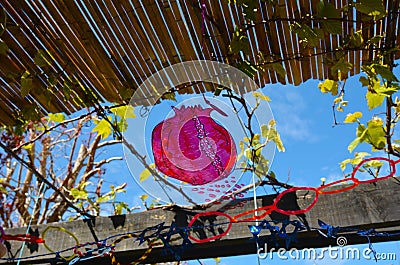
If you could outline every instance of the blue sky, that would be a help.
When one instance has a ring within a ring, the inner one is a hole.
[[[277,123],[277,128],[281,135],[286,151],[281,153],[276,152],[271,168],[280,180],[296,186],[320,186],[322,176],[327,179],[327,183],[343,178],[343,173],[340,169],[339,162],[354,156],[347,151],[347,146],[355,137],[356,124],[344,124],[333,126],[334,122],[332,107],[333,97],[329,94],[322,94],[318,88],[318,80],[310,80],[299,86],[275,84],[267,86],[261,90],[271,98],[270,106]],[[363,122],[369,121],[374,114],[378,114],[382,109],[376,109],[370,112],[365,99],[366,88],[361,87],[358,81],[359,75],[350,78],[347,83],[345,99],[349,101],[344,113],[336,112],[338,123],[343,122],[346,114],[358,111],[364,112]],[[373,264],[400,264],[400,246],[398,242],[390,242],[388,243],[374,243],[374,247],[378,253],[397,253],[397,259],[393,261],[379,261],[360,259],[362,260],[333,260],[329,258],[322,260],[279,260],[279,258],[261,260],[261,264],[282,264],[289,261],[307,265],[316,264],[363,264],[367,262]],[[128,182],[127,194],[122,198],[128,201],[131,206],[142,205],[139,196],[144,193],[137,185],[130,175],[124,162],[118,162],[118,166],[109,167],[107,176],[118,174],[122,177],[118,180],[119,184],[124,181]],[[241,264],[246,263],[257,264],[257,255],[246,255],[247,256],[221,258],[221,264]],[[364,151],[371,152],[370,147],[361,144],[355,151]],[[213,259],[201,260],[205,264],[216,264]],[[368,244],[356,246],[362,249],[368,247]],[[189,264],[199,264],[199,261],[190,261]],[[394,71],[399,77],[399,68]],[[117,150],[110,150],[110,152],[120,152]]]

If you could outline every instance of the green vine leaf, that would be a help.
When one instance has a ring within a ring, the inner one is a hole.
[[[117,122],[115,121],[114,121],[118,131],[120,132],[124,132],[126,131],[128,127],[128,123],[125,119],[121,119],[121,120]]]
[[[348,151],[351,153],[359,144],[365,141],[367,135],[367,131],[368,131],[363,124],[359,124],[358,128],[357,126],[356,135],[357,137],[350,143],[348,147]]]
[[[235,27],[235,31],[234,31],[232,40],[229,46],[229,52],[232,54],[236,54],[240,52],[241,51],[246,54],[250,54],[250,43],[248,38],[246,34],[243,30],[238,27]]]
[[[388,96],[386,97],[390,96],[398,91],[400,87],[396,84],[395,83],[391,83],[390,85],[387,83],[383,84],[385,85],[381,85],[377,88],[375,88],[375,92],[376,92],[381,95]]]
[[[379,150],[383,149],[386,145],[386,135],[383,126],[383,121],[379,118],[374,118],[367,123],[368,137],[369,142],[373,147],[373,149],[377,149]]]
[[[333,96],[336,96],[338,93],[338,82],[333,80],[327,79],[326,79],[318,85],[318,87],[321,91],[322,93],[326,93],[330,92]]]
[[[355,5],[356,10],[364,14],[371,16],[376,20],[378,20],[386,16],[386,10],[381,0],[359,0]]]
[[[107,196],[103,196],[96,199],[97,204],[98,203],[102,203],[110,201],[113,199],[110,195],[105,195]]]
[[[285,148],[281,139],[280,135],[276,129],[275,128],[276,123],[275,120],[271,120],[268,125],[264,124],[261,127],[261,133],[262,137],[266,138],[268,142],[269,141],[273,141],[276,145],[277,148],[279,152],[285,152]]]
[[[379,44],[379,42],[385,37],[381,35],[377,35],[375,36],[374,36],[368,40],[367,39],[367,43],[371,45],[375,45]]]
[[[176,96],[175,92],[166,92],[168,93],[164,93],[162,96],[162,99],[172,100],[173,101],[178,101],[176,100]]]
[[[254,78],[254,77],[257,72],[257,68],[248,61],[246,60],[242,60],[244,61],[240,61],[237,65],[237,68],[252,78]]]
[[[76,200],[80,200],[78,199],[85,200],[88,198],[88,192],[85,190],[81,190],[76,188],[72,188],[69,192],[69,195],[73,197]]]
[[[348,146],[348,150],[351,154],[355,148],[359,145],[360,141],[361,141],[359,137],[355,138]]]
[[[51,113],[47,116],[49,116],[48,121],[50,122],[52,121],[58,123],[63,122],[65,119],[65,115],[63,113],[59,113],[53,114]]]
[[[42,67],[50,66],[52,63],[54,59],[54,58],[50,53],[49,51],[40,49],[37,53],[34,58],[34,62],[37,66]]]
[[[349,113],[346,117],[344,121],[344,123],[353,123],[357,121],[358,119],[362,117],[362,113],[360,112],[356,112],[354,113]]]
[[[280,76],[284,78],[285,78],[286,74],[287,74],[286,70],[283,66],[282,63],[273,63],[271,64],[266,64],[265,67],[267,69],[274,71]]]
[[[363,124],[359,124],[356,135],[358,137],[350,143],[348,147],[349,152],[351,152],[357,147],[359,143],[365,142],[371,145],[373,151],[381,150],[385,148],[386,144],[386,136],[384,128],[382,119],[378,118],[375,118],[367,122],[367,128]]]
[[[144,202],[149,196],[146,194],[144,194],[138,197]]]
[[[350,48],[355,49],[362,48],[364,45],[364,40],[362,36],[362,32],[363,31],[359,30],[348,36],[345,36],[344,45],[344,47],[348,46]]]
[[[294,22],[294,23],[290,25],[290,30],[294,32],[298,35],[301,40],[301,44],[302,42],[304,46],[310,45],[308,46],[314,47],[318,45],[319,41],[323,36],[323,33],[321,29],[316,28],[314,29],[305,24],[299,24],[298,22]]]
[[[131,212],[131,210],[128,205],[128,204],[124,202],[120,202],[118,203],[114,206],[115,208],[114,213],[115,215],[119,215],[123,214],[123,210],[126,210],[127,212]]]
[[[140,173],[139,178],[140,182],[142,182],[148,179],[148,178],[151,174],[150,170],[147,168],[146,168]],[[151,164],[149,164],[149,168],[153,169],[155,168],[155,164],[153,163]]]
[[[369,110],[371,110],[377,107],[382,105],[385,98],[385,96],[377,93],[375,91],[375,93],[368,91],[366,94],[367,103],[369,108]]]
[[[107,119],[103,119],[99,121],[98,120],[94,122],[97,124],[92,130],[93,132],[97,132],[101,137],[103,139],[107,138],[111,133],[112,131],[111,125],[105,120]]]
[[[30,92],[31,88],[32,90],[32,85],[33,81],[32,77],[29,71],[27,69],[21,77],[21,95],[22,97],[26,97]]]
[[[28,107],[23,109],[22,113],[22,117],[24,120],[25,121],[38,121],[41,117],[41,115],[39,113],[38,106],[33,104],[34,105],[32,105]]]
[[[342,32],[342,25],[340,21],[341,16],[339,10],[335,8],[333,4],[325,2],[326,1],[322,1],[320,2],[319,2],[317,7],[318,17],[323,19],[318,21],[321,24],[322,28],[326,30],[328,32],[334,34],[341,34]],[[336,19],[338,20],[329,20],[330,18]]]
[[[256,91],[257,92],[253,92],[253,96],[256,98],[261,99],[259,100],[264,100],[268,102],[272,101],[271,100],[269,97],[264,95],[260,92]]]
[[[355,165],[359,164],[366,156],[372,156],[369,153],[365,152],[356,152],[355,155],[356,156],[352,159],[347,159],[341,162],[340,163],[340,167],[342,171],[344,171],[346,167],[346,165],[350,163],[350,164]]]
[[[130,105],[125,105],[127,106],[122,106],[114,108],[111,108],[110,111],[116,115],[122,118],[136,118],[136,116],[134,112],[134,107]]]
[[[376,74],[377,74],[381,75],[383,79],[387,80],[389,82],[393,81],[397,82],[398,80],[397,78],[390,69],[388,65],[374,64],[372,64],[371,67],[375,70]]]
[[[331,74],[336,77],[338,77],[339,80],[342,80],[343,77],[347,75],[349,71],[353,68],[353,64],[343,58],[342,58],[336,62],[331,68]]]

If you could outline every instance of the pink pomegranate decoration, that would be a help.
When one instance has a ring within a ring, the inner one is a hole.
[[[172,178],[194,185],[202,185],[220,180],[227,177],[231,172],[234,167],[236,159],[236,148],[231,134],[211,117],[210,113],[215,110],[224,115],[225,115],[220,109],[214,108],[203,108],[198,105],[185,107],[174,108],[174,115],[161,122],[153,129],[152,136],[152,149],[157,169],[164,174]]]

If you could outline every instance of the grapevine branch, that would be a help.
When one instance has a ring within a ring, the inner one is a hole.
[[[39,134],[31,140],[23,143],[16,147],[11,150],[15,152],[16,152],[20,151],[23,147],[31,144],[42,138],[45,135],[60,127],[64,126],[72,122],[82,120],[89,117],[93,114],[97,112],[98,114],[99,110],[98,107],[94,107],[96,108],[88,112],[77,117],[66,120],[65,120],[54,125],[49,127],[45,127],[45,129]],[[109,110],[123,106],[125,106],[128,104],[118,104],[120,105],[116,105],[109,107],[101,107],[102,111]]]

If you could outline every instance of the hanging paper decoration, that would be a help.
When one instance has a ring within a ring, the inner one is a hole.
[[[236,157],[236,148],[231,135],[225,128],[214,120],[210,115],[214,108],[204,108],[199,105],[185,107],[183,104],[180,108],[174,108],[175,115],[159,123],[154,129],[152,135],[152,147],[157,169],[167,176],[195,185],[202,185],[226,178],[230,173],[235,165]]]
[[[253,181],[253,173],[256,167],[259,180],[268,175],[270,163],[272,162],[275,150],[275,143],[273,139],[268,139],[275,124],[267,97],[260,92],[254,92],[258,86],[249,76],[235,67],[212,61],[191,61],[180,64],[172,65],[154,73],[137,88],[130,101],[135,115],[127,115],[127,130],[123,133],[125,157],[129,169],[137,183],[143,188],[144,192],[153,197],[148,199],[149,204],[164,203],[180,205],[200,205],[212,202],[230,195]],[[186,89],[194,89],[200,96],[191,93],[185,94]],[[207,8],[204,2],[201,6],[204,14]]]

